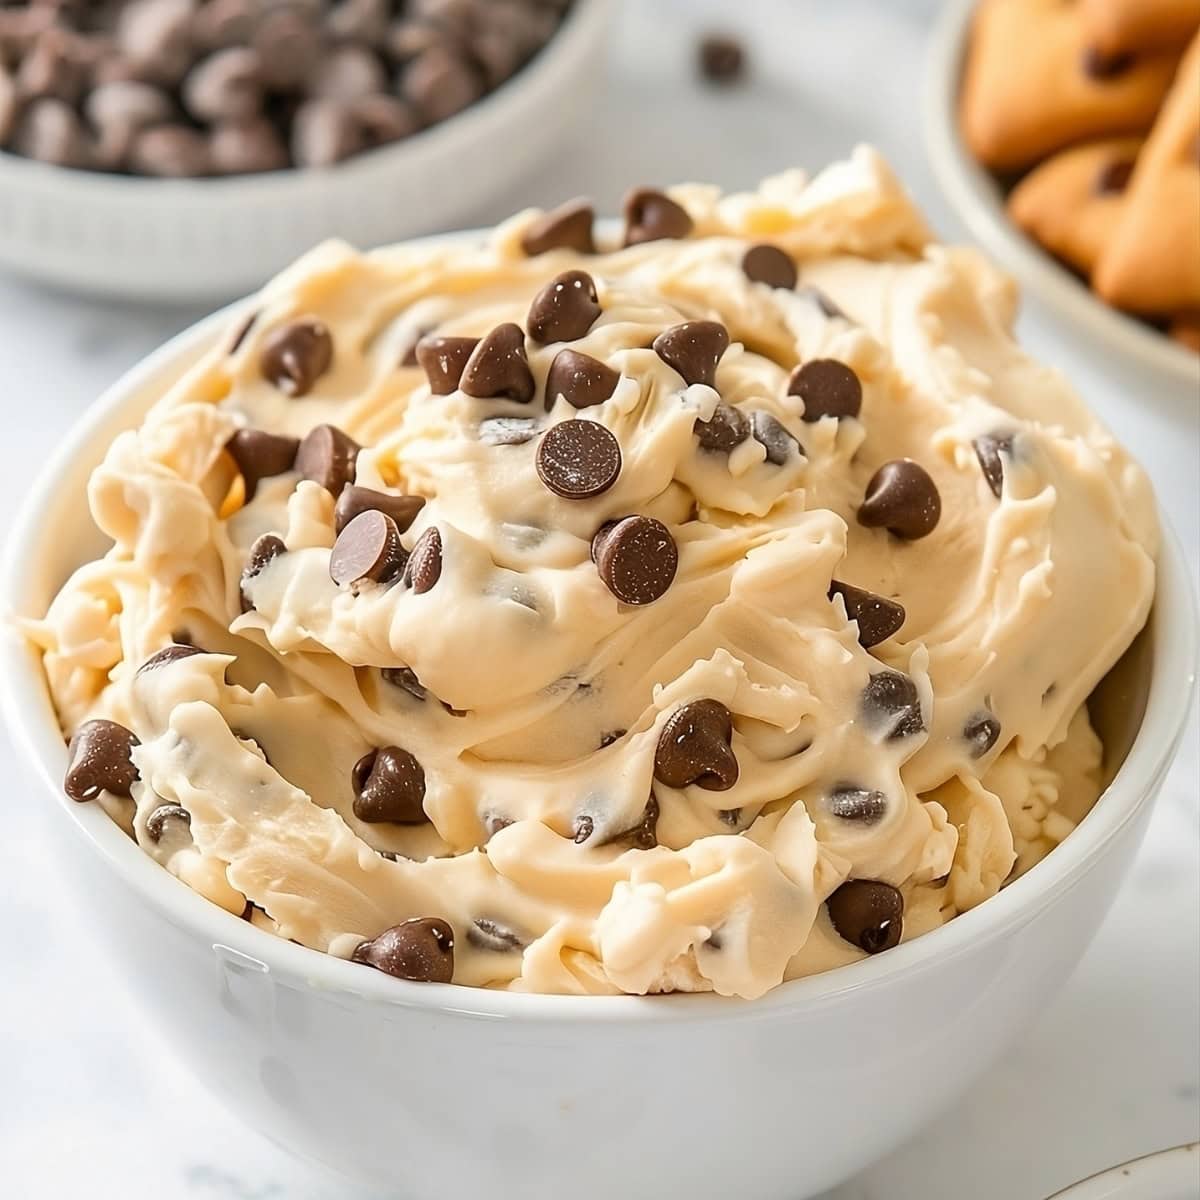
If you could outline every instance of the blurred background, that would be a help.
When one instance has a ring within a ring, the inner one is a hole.
[[[944,238],[969,241],[968,229],[931,168],[922,123],[937,24],[948,16],[938,0],[579,0],[602,14],[558,56],[554,39],[495,94],[410,143],[415,166],[381,164],[406,143],[346,163],[346,183],[322,170],[217,179],[207,198],[110,190],[160,180],[108,175],[90,197],[34,158],[83,153],[61,111],[24,134],[23,155],[0,154],[0,276],[0,528],[7,528],[29,483],[63,432],[101,391],[146,353],[240,290],[221,286],[287,241],[331,221],[356,241],[390,225],[394,236],[487,224],[523,207],[591,195],[600,213],[615,213],[627,188],[699,179],[738,189],[791,165],[817,169],[865,140],[883,150]],[[1200,881],[1196,738],[1193,726],[1133,875],[1072,982],[1020,1048],[988,1075],[971,1098],[909,1146],[835,1194],[838,1200],[1000,1200],[1043,1196],[1113,1162],[1199,1137]],[[292,1161],[224,1114],[143,1030],[99,950],[54,896],[53,851],[28,828],[12,750],[0,739],[9,825],[0,845],[0,896],[7,914],[0,1003],[0,1194],[22,1197],[368,1200]],[[1019,332],[1034,356],[1062,369],[1154,476],[1164,508],[1197,568],[1200,375],[1158,370],[1112,348],[1027,292]],[[346,147],[408,134],[455,84],[453,63],[433,61],[428,92],[399,90],[402,107],[375,104],[354,132],[287,104],[244,109],[272,125],[256,144],[228,151],[319,162]],[[194,144],[119,151],[121,169],[174,173]],[[461,96],[487,91],[523,53],[510,47]],[[134,277],[151,301],[95,293],[109,277],[118,293]],[[520,98],[522,80],[539,72],[542,92]],[[327,87],[354,90],[357,65]],[[0,2],[0,64],[7,16],[19,6]],[[0,130],[5,120],[5,73],[0,66]],[[484,110],[502,102],[508,117],[493,121]],[[65,285],[75,276],[94,294],[82,296]],[[232,103],[214,84],[213,110]],[[192,290],[188,253],[204,286]]]

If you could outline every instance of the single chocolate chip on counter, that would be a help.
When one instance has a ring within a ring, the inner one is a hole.
[[[525,347],[525,335],[517,324],[506,323],[497,327],[480,340],[468,359],[462,372],[460,387],[465,394],[477,398],[505,398],[521,403],[528,403],[534,395],[535,383],[529,367]]]
[[[895,536],[907,540],[915,540],[930,534],[938,524],[941,513],[941,499],[936,485],[926,470],[912,459],[895,459],[880,467],[872,476],[857,514],[858,524],[873,528],[885,528]]]
[[[384,931],[371,940],[361,943],[353,952],[353,960],[400,979],[418,982],[450,983],[453,977],[454,963],[454,934],[450,924],[439,918],[412,918]]]
[[[77,729],[69,743],[69,763],[64,780],[64,792],[75,802],[93,801],[103,790],[121,796],[130,796],[132,785],[141,777],[131,758],[132,749],[141,743],[132,732],[118,723],[103,719],[94,719],[86,722]]]
[[[590,201],[582,198],[576,198],[542,214],[531,222],[522,235],[521,246],[525,254],[531,257],[556,249],[570,249],[582,254],[592,254],[595,250],[593,233],[594,209]]]
[[[993,714],[985,711],[974,715],[967,722],[963,730],[963,737],[970,747],[971,757],[982,758],[994,747],[1001,733],[1001,725]]]
[[[569,349],[563,349],[555,357],[551,364],[546,381],[545,407],[549,412],[560,395],[574,408],[582,409],[604,402],[612,396],[620,379],[619,373],[602,362],[588,355]]]
[[[914,681],[908,676],[896,671],[887,671],[872,674],[862,694],[862,707],[864,715],[872,725],[887,732],[887,740],[895,740],[922,732],[925,727],[918,692]]]
[[[693,229],[693,222],[684,208],[662,192],[646,188],[633,189],[626,196],[623,204],[625,225],[623,243],[626,247],[660,239],[678,239],[687,237]]]
[[[602,529],[593,540],[593,552],[599,576],[611,593],[621,602],[632,605],[649,604],[661,598],[669,589],[678,568],[678,548],[668,529],[656,519],[634,514]]]
[[[172,643],[152,655],[142,663],[137,672],[139,676],[145,673],[195,655],[204,654],[203,650],[190,644]]]
[[[607,428],[595,421],[573,418],[559,423],[551,427],[542,438],[536,454],[536,466],[539,477],[549,490],[566,499],[583,500],[599,495],[613,486],[621,472],[622,460],[619,442]]]
[[[833,788],[828,795],[827,800],[829,811],[840,819],[867,825],[873,825],[879,822],[887,812],[888,804],[887,796],[883,792],[847,783],[840,783]]]
[[[407,692],[411,696],[419,701],[424,701],[428,695],[428,691],[420,681],[415,672],[410,667],[395,667],[393,668],[381,668],[381,676],[384,681]]]
[[[789,255],[774,245],[763,243],[751,247],[745,252],[741,263],[743,272],[751,282],[763,283],[772,288],[790,290],[795,288],[798,278],[798,273],[794,262]]]
[[[391,517],[374,508],[355,515],[338,535],[331,552],[329,570],[330,578],[340,586],[353,584],[365,579],[382,582],[395,577],[403,567],[407,556],[401,544],[399,530]]]
[[[533,418],[497,416],[483,419],[479,426],[479,439],[485,444],[495,446],[524,444],[532,440],[538,433],[538,422]]]
[[[723,403],[718,403],[709,421],[697,421],[694,426],[694,431],[698,438],[702,449],[727,454],[743,442],[750,436],[751,428],[750,422],[744,414],[734,406]]]
[[[832,923],[839,936],[871,955],[892,948],[900,942],[903,930],[903,898],[898,889],[886,883],[868,880],[851,880],[838,887],[827,900],[827,909]]]
[[[688,385],[699,384],[714,386],[717,366],[729,343],[729,335],[724,326],[718,322],[704,320],[687,322],[668,328],[654,339],[653,348],[660,359],[679,373]]]
[[[273,560],[286,552],[287,548],[282,539],[273,534],[266,534],[259,537],[251,546],[246,566],[242,573],[240,584],[240,595],[242,612],[252,611],[253,606],[245,590],[247,583],[258,575]]]
[[[1118,158],[1103,164],[1093,180],[1093,192],[1100,195],[1121,193],[1126,189],[1135,165],[1134,160]]]
[[[302,318],[275,329],[265,339],[260,358],[260,370],[263,377],[288,396],[296,398],[307,394],[332,363],[334,352],[332,336],[324,323],[316,318]]]
[[[751,435],[764,447],[766,454],[765,461],[773,465],[780,466],[786,464],[793,455],[804,455],[803,445],[780,421],[768,412],[759,410],[750,414]]]
[[[712,33],[703,36],[698,45],[698,63],[703,77],[710,82],[723,85],[728,85],[740,80],[744,73],[745,63],[745,52],[741,41],[729,35]]]
[[[831,600],[838,595],[842,597],[848,619],[857,622],[859,643],[865,648],[870,648],[895,634],[903,625],[906,614],[903,606],[882,596],[834,579],[830,586],[828,595]]]
[[[485,951],[499,953],[508,953],[523,950],[527,942],[511,928],[490,918],[476,918],[467,934],[467,941],[476,948]]]
[[[441,535],[436,526],[431,526],[422,533],[413,547],[404,569],[402,578],[404,585],[412,588],[415,593],[420,594],[426,593],[434,587],[441,576],[443,557]]]
[[[1081,62],[1084,73],[1091,79],[1098,81],[1109,81],[1125,73],[1133,64],[1135,60],[1133,55],[1126,52],[1106,53],[1092,46],[1087,46],[1084,51]]]
[[[417,341],[414,352],[416,361],[426,373],[432,394],[447,395],[457,390],[467,363],[479,343],[479,339],[462,337],[424,336]]]
[[[163,804],[154,809],[146,819],[145,826],[146,834],[154,844],[160,842],[166,830],[168,823],[177,821],[190,826],[191,817],[188,810],[177,804]]]
[[[388,822],[406,824],[421,824],[428,820],[423,807],[426,788],[425,774],[420,764],[412,754],[398,746],[386,746],[369,752],[357,761],[352,770],[352,784],[354,793],[353,812],[359,820],[369,823]]]
[[[295,468],[304,479],[317,483],[338,498],[346,486],[353,482],[358,454],[361,447],[343,431],[332,425],[324,424],[315,427],[302,439],[295,460]]]
[[[734,786],[739,776],[738,762],[731,746],[733,727],[731,714],[725,705],[715,699],[703,699],[683,704],[673,712],[664,725],[655,752],[654,777],[670,787],[681,788],[694,784],[711,791],[724,791]]]
[[[800,365],[793,371],[788,383],[788,394],[798,396],[804,403],[802,418],[805,422],[815,422],[827,416],[841,419],[859,416],[863,396],[861,383],[856,373],[846,364],[834,359],[816,359]]]
[[[1001,454],[1011,456],[1013,448],[1014,435],[1010,433],[998,433],[978,436],[972,444],[985,479],[990,489],[997,498],[1001,498],[1003,490],[1004,466]]]
[[[280,475],[293,469],[300,444],[299,439],[277,435],[258,429],[244,428],[236,431],[225,444],[225,449],[233,458],[243,479],[246,503],[253,499],[260,481],[265,478]]]
[[[362,513],[374,510],[385,514],[393,520],[400,534],[408,530],[425,503],[425,497],[413,495],[385,493],[353,484],[347,484],[341,491],[334,509],[334,532],[340,534],[353,519]]]
[[[594,281],[590,275],[580,270],[570,270],[559,275],[546,284],[533,300],[527,316],[527,326],[530,337],[543,344],[575,340],[584,336],[601,313]]]

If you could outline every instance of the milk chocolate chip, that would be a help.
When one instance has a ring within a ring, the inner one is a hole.
[[[525,230],[521,239],[522,250],[529,256],[536,256],[554,249],[570,249],[582,254],[593,254],[595,249],[593,235],[594,208],[589,200],[578,198],[569,201],[535,218]]]
[[[323,424],[315,427],[302,439],[295,460],[295,468],[303,478],[319,484],[334,496],[339,497],[345,487],[353,481],[360,445],[335,426]]]
[[[868,527],[884,527],[897,537],[907,540],[915,540],[928,535],[937,526],[941,513],[940,495],[934,482],[925,469],[911,459],[898,459],[884,464],[874,474],[868,484],[863,501],[857,512],[857,522]]]
[[[831,921],[839,936],[870,954],[875,954],[891,948],[900,942],[903,930],[903,898],[898,889],[886,883],[868,880],[851,880],[841,885],[827,900],[827,907]]]
[[[674,579],[678,564],[678,549],[667,527],[653,518],[636,515],[627,517],[601,529],[593,540],[593,555],[601,579],[616,598],[624,603],[638,605],[651,603],[665,594]]]
[[[547,374],[545,406],[549,412],[560,394],[574,408],[583,409],[603,402],[611,397],[620,379],[619,373],[597,359],[570,349],[562,349],[555,357]]]
[[[627,194],[624,203],[625,232],[623,245],[630,246],[660,239],[679,239],[688,236],[693,227],[693,222],[684,208],[660,191],[646,188],[637,188]]]
[[[236,431],[224,447],[233,458],[243,479],[246,503],[253,499],[260,481],[264,478],[276,476],[292,470],[295,462],[300,443],[298,439],[274,434],[258,429],[243,428]]]
[[[506,398],[521,403],[530,402],[536,386],[528,364],[525,347],[525,335],[515,323],[505,323],[495,328],[480,341],[471,354],[463,369],[460,386],[465,394],[478,398]]]
[[[731,746],[733,728],[731,714],[724,704],[714,699],[702,699],[684,704],[675,710],[664,725],[656,748],[654,776],[669,787],[681,788],[695,784],[707,790],[722,791],[731,788],[737,781],[739,774],[738,763]]]
[[[551,427],[543,437],[537,449],[536,466],[539,477],[549,490],[566,499],[583,500],[592,498],[611,488],[621,472],[622,460],[619,442],[607,428],[595,421],[577,418],[561,422]]]
[[[729,344],[729,335],[724,326],[717,322],[704,320],[687,322],[668,328],[654,339],[653,348],[662,361],[679,373],[688,385],[703,384],[711,387],[715,385],[715,375],[718,363]]]
[[[404,566],[407,556],[401,544],[399,530],[391,517],[376,509],[370,509],[355,516],[338,535],[330,556],[329,573],[334,583],[340,586],[352,584],[365,580],[383,582],[396,576]]]
[[[479,342],[479,338],[426,336],[418,340],[415,347],[416,361],[426,373],[432,394],[447,395],[458,389],[466,365]]]
[[[141,777],[131,758],[132,749],[140,744],[135,735],[125,727],[111,720],[95,719],[81,724],[71,739],[69,747],[69,764],[64,780],[64,791],[73,801],[82,802],[94,800],[103,790],[121,796],[130,796],[133,783]]]
[[[580,270],[570,270],[555,277],[534,297],[527,318],[529,337],[544,344],[575,340],[584,336],[601,313],[594,281],[590,275]]]
[[[840,419],[859,416],[862,402],[862,385],[857,375],[847,364],[831,359],[814,359],[795,368],[788,382],[788,394],[799,396],[804,404],[802,419],[806,422],[816,422],[827,415]]]
[[[291,322],[272,331],[264,341],[260,359],[260,369],[263,376],[281,391],[294,398],[307,394],[332,363],[334,350],[332,337],[324,322],[310,317]]]
[[[422,824],[428,820],[423,805],[426,789],[425,773],[413,754],[397,746],[386,746],[366,753],[353,767],[352,782],[354,794],[353,811],[358,819],[368,823],[391,822],[405,824]]]
[[[763,283],[772,288],[790,290],[795,288],[798,278],[797,270],[794,262],[790,256],[776,246],[764,243],[750,247],[744,254],[741,265],[744,273],[751,282]]]
[[[371,940],[361,943],[353,952],[353,960],[398,978],[418,982],[451,983],[454,969],[454,933],[449,923],[439,918],[413,918],[384,931]]]
[[[828,595],[831,600],[838,594],[842,597],[848,619],[858,623],[858,639],[863,648],[869,648],[887,639],[902,627],[906,614],[903,606],[882,596],[834,579],[831,583]]]

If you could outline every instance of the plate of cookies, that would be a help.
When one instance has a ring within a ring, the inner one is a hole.
[[[950,201],[975,236],[1031,290],[1091,340],[1165,375],[1192,383],[1200,378],[1200,0],[958,0],[946,7],[933,44],[926,96],[925,127],[933,167]]]

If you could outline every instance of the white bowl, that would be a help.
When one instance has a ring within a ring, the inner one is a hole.
[[[577,0],[558,31],[527,66],[492,93],[459,114],[412,137],[327,168],[197,180],[150,179],[61,168],[0,152],[0,268],[73,291],[130,299],[181,302],[224,300],[253,290],[318,242],[336,235],[366,248],[454,226],[533,168],[557,144],[589,101],[600,71],[610,0]]]
[[[410,1195],[535,1200],[738,1196],[740,1200],[799,1200],[830,1187],[888,1152],[949,1104],[1046,1006],[1094,935],[1136,851],[1184,724],[1194,677],[1195,620],[1182,553],[1167,539],[1150,628],[1106,685],[1098,725],[1121,768],[1091,813],[1059,848],[1002,893],[944,927],[870,960],[781,986],[754,1003],[709,996],[609,997],[542,996],[401,981],[279,939],[235,918],[194,893],[140,851],[96,805],[72,803],[61,792],[66,755],[37,654],[11,631],[0,644],[0,685],[8,729],[29,767],[30,794],[21,801],[48,821],[46,858],[61,864],[61,884],[73,891],[170,1048],[249,1125],[300,1155],[323,1161],[361,1182]],[[72,569],[104,548],[83,514],[86,478],[118,431],[135,425],[164,386],[224,332],[235,313],[229,309],[179,336],[110,389],[66,438],[29,497],[10,545],[0,590],[0,611],[39,615]]]
[[[1142,1157],[1082,1181],[1054,1195],[1050,1200],[1195,1200],[1200,1194],[1200,1143],[1192,1143]]]
[[[1200,356],[1143,322],[1105,304],[1085,284],[1012,223],[1006,212],[1003,191],[989,172],[975,161],[961,138],[958,119],[960,82],[976,0],[947,0],[932,36],[925,75],[923,114],[924,135],[933,170],[950,203],[971,232],[997,260],[1064,321],[1073,334],[1101,352],[1116,351],[1132,363],[1166,380],[1194,385],[1200,381]]]

